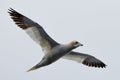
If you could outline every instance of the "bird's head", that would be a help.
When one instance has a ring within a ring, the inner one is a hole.
[[[83,44],[79,43],[80,42],[73,40],[75,41],[73,41],[68,44],[74,48],[81,46],[83,46]]]

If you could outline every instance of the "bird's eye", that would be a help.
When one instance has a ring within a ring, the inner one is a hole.
[[[75,44],[78,44],[78,42],[75,42]]]

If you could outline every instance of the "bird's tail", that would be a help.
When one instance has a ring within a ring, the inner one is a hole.
[[[42,65],[40,61],[39,63],[34,66],[28,70],[27,71],[27,72],[35,70],[43,66],[43,63]]]
[[[51,62],[44,58],[40,61],[40,62],[28,70],[27,72],[35,70],[39,68],[50,64]]]
[[[38,67],[34,66],[28,70],[27,71],[27,72],[32,71],[38,69],[36,68]]]

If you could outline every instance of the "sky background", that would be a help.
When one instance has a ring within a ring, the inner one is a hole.
[[[120,79],[120,44],[120,1],[118,0],[98,0],[100,1],[92,0],[1,0],[0,3],[0,24],[1,22],[0,29],[0,80],[76,80],[107,80]],[[83,46],[78,48],[73,51],[81,52],[93,55],[107,64],[107,67],[104,69],[91,68],[78,63],[77,62],[61,59],[50,65],[31,72],[26,72],[27,70],[40,61],[44,54],[43,53],[39,45],[34,42],[22,29],[18,28],[10,18],[10,17],[7,12],[10,7],[14,9],[42,25],[48,34],[59,43],[67,43],[73,40],[76,40],[85,45]]]

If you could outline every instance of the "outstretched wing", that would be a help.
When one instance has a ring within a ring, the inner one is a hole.
[[[52,50],[50,49],[54,47],[59,44],[51,38],[45,31],[42,27],[43,26],[41,26],[37,23],[28,18],[21,14],[11,8],[10,8],[8,13],[9,13],[14,22],[19,26],[17,27],[19,27],[26,31],[29,36],[36,42],[39,44],[40,44],[44,51],[47,51],[45,53],[49,52],[49,50]]]
[[[71,51],[73,52],[69,52],[71,53],[65,55],[63,58],[66,59],[73,60],[88,66],[93,67],[103,68],[106,67],[106,63],[105,65],[103,62],[96,58],[90,55],[76,52]]]

